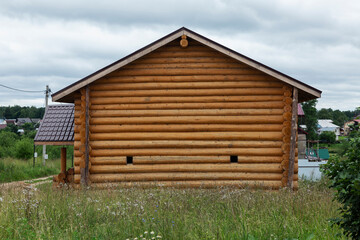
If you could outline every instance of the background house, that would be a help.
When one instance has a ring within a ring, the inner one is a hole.
[[[330,132],[334,132],[336,136],[336,140],[338,140],[340,135],[340,126],[335,125],[332,120],[328,119],[319,119],[318,122],[318,133],[321,134],[322,132],[326,132],[326,131]]]

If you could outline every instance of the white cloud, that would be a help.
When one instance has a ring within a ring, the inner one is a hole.
[[[346,109],[353,109],[358,106],[357,102],[359,89],[356,84],[360,75],[360,15],[360,2],[356,1],[287,1],[283,0],[267,1],[204,0],[164,1],[159,0],[149,1],[75,1],[65,0],[55,4],[51,1],[31,0],[16,0],[0,2],[0,83],[14,87],[25,89],[43,89],[48,83],[54,92],[131,53],[136,50],[181,27],[185,26],[205,36],[254,59],[298,79],[323,91],[323,98],[319,100],[318,107]],[[0,105],[20,104],[42,106],[42,96],[22,95],[0,87]]]

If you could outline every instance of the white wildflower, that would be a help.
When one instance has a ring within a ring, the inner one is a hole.
[[[155,234],[154,231],[151,231],[150,234],[153,235]]]
[[[144,234],[148,234],[148,231],[145,231]]]
[[[156,238],[161,239],[162,237],[163,236],[157,235]]]
[[[1,196],[0,198],[0,202],[3,202],[3,198]]]

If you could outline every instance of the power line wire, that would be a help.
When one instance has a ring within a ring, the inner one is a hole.
[[[45,91],[44,90],[40,91],[29,90],[25,90],[13,88],[2,84],[0,84],[1,87],[7,88],[15,91],[26,92],[40,92],[44,93]]]

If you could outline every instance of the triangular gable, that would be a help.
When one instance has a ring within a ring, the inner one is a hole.
[[[53,101],[72,102],[68,95],[71,95],[78,90],[87,85],[103,77],[136,60],[176,39],[177,39],[184,35],[200,43],[243,63],[275,78],[299,89],[299,102],[305,101],[321,97],[321,91],[280,72],[269,67],[219,44],[184,27],[183,27],[156,41],[121,59],[80,80],[53,94],[52,97]]]

